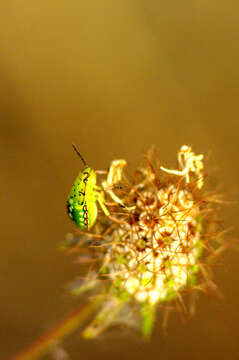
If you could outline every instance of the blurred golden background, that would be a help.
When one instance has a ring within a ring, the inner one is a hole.
[[[72,304],[64,289],[65,285],[79,272],[79,267],[69,258],[57,250],[58,244],[73,227],[65,212],[65,201],[75,176],[82,167],[71,146],[73,141],[94,169],[106,169],[113,158],[127,158],[130,171],[140,162],[143,154],[154,143],[167,167],[176,163],[176,151],[184,143],[192,145],[195,152],[209,154],[208,167],[213,169],[213,182],[222,184],[229,199],[238,200],[239,66],[239,1],[205,0],[157,1],[153,0],[88,1],[76,0],[28,1],[9,0],[0,2],[0,161],[1,248],[0,275],[1,283],[0,310],[1,314],[0,359],[6,359],[50,327],[70,309]],[[215,268],[215,278],[224,296],[223,300],[200,295],[195,318],[183,324],[178,314],[173,314],[169,322],[167,338],[163,337],[158,323],[151,343],[147,345],[138,342],[137,338],[128,331],[126,336],[121,336],[122,331],[93,342],[82,341],[77,334],[65,344],[73,359],[143,359],[147,358],[164,359],[239,359],[239,300],[238,279],[239,269],[238,252],[228,252]],[[238,205],[234,204],[223,211],[226,227],[232,226],[232,237],[238,236]]]

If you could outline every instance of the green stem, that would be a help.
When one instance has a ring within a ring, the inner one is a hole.
[[[151,336],[155,319],[155,306],[151,304],[147,303],[145,303],[141,305],[141,311],[142,322],[141,331],[143,338],[145,341],[149,341]]]

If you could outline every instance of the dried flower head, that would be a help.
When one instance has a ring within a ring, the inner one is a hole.
[[[204,188],[203,155],[196,155],[189,146],[183,145],[178,153],[178,161],[179,169],[171,170],[153,164],[152,154],[146,157],[146,166],[140,168],[136,171],[132,180],[127,179],[123,171],[126,164],[126,160],[113,160],[106,177],[101,184],[111,216],[107,217],[102,214],[94,228],[92,233],[81,233],[79,237],[72,236],[65,242],[65,247],[68,251],[80,253],[77,260],[81,263],[90,261],[90,267],[87,277],[82,281],[77,280],[71,284],[71,292],[75,295],[80,295],[84,292],[94,290],[92,299],[102,299],[101,308],[93,320],[84,331],[83,335],[88,338],[96,337],[112,324],[123,321],[126,312],[128,321],[132,313],[141,315],[141,329],[144,336],[149,337],[151,333],[155,317],[155,312],[157,305],[168,307],[169,303],[179,305],[184,309],[183,293],[206,289],[208,285],[213,283],[208,274],[208,260],[223,249],[223,245],[219,246],[214,246],[219,237],[215,227],[215,211],[218,200],[216,195],[205,193]]]

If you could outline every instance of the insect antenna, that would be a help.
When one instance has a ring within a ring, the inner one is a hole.
[[[72,144],[72,146],[74,150],[80,158],[85,166],[87,166],[87,164],[85,160],[78,150],[74,144]]]

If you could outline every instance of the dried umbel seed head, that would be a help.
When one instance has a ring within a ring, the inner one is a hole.
[[[81,253],[79,260],[83,258],[82,253],[89,252],[92,262],[87,278],[83,284],[74,283],[72,289],[73,294],[79,294],[94,287],[102,298],[102,308],[91,324],[84,331],[84,337],[94,337],[98,335],[106,328],[113,323],[119,321],[125,308],[130,306],[142,316],[142,333],[147,337],[151,334],[156,306],[174,302],[183,304],[182,293],[186,290],[205,289],[207,281],[207,273],[203,263],[210,251],[214,251],[213,242],[217,238],[214,226],[212,235],[213,217],[215,210],[216,197],[204,192],[203,155],[196,155],[189,146],[183,145],[178,153],[179,169],[169,170],[164,167],[156,168],[153,164],[152,157],[148,155],[146,166],[138,169],[130,182],[124,175],[123,170],[126,164],[126,160],[116,160],[112,162],[107,178],[101,184],[105,194],[105,198],[112,203],[107,203],[111,216],[103,216],[94,228],[94,232],[85,235],[85,240],[79,242],[71,248]],[[117,188],[118,184],[122,184],[121,189]]]
[[[154,304],[159,301],[166,300],[176,294],[181,287],[186,285],[193,270],[195,272],[195,266],[198,255],[198,246],[200,246],[200,227],[197,220],[200,211],[198,205],[193,204],[192,196],[188,190],[184,189],[178,189],[173,185],[168,185],[155,191],[146,181],[144,188],[140,192],[140,196],[136,201],[136,206],[132,213],[132,219],[119,227],[112,232],[112,245],[106,253],[104,263],[108,268],[110,278],[121,282],[121,286],[133,296],[136,301]],[[134,191],[130,194],[134,197]]]

